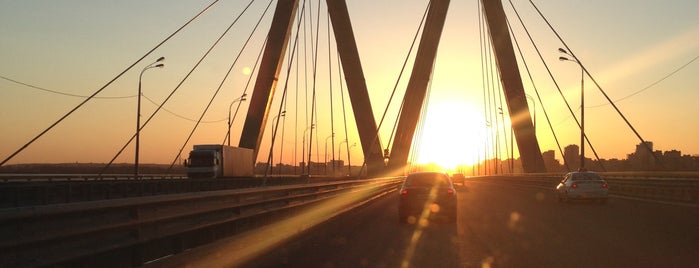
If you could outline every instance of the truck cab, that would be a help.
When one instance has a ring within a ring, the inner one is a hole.
[[[221,158],[220,153],[214,150],[192,150],[189,155],[189,159],[186,163],[187,171],[187,176],[191,178],[213,178],[221,176],[220,172],[221,166],[220,168]]]

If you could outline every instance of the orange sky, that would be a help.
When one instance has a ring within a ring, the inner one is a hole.
[[[6,4],[0,12],[2,42],[0,48],[0,76],[43,88],[78,95],[90,95],[135,61],[206,5],[201,3],[105,1],[36,3],[17,1]],[[699,2],[678,0],[669,6],[663,2],[556,1],[537,4],[613,100],[621,99],[659,81],[699,55]],[[160,56],[166,56],[166,68],[148,70],[143,77],[144,96],[161,103],[179,83],[214,40],[235,18],[243,7],[239,0],[218,4],[197,22],[150,55],[99,95],[104,98],[92,100],[15,157],[8,163],[67,162],[108,162],[135,131],[136,88],[140,70]],[[439,162],[449,166],[459,162],[472,163],[482,151],[487,129],[483,112],[483,99],[477,1],[452,1],[432,80],[429,106],[417,162]],[[141,134],[141,163],[171,163],[183,147],[182,159],[195,143],[222,143],[227,129],[226,120],[230,103],[242,94],[249,75],[245,70],[253,67],[271,17],[267,15],[224,86],[189,143],[183,144],[201,113],[266,5],[261,2],[255,4],[211,55],[178,89],[171,99]],[[348,1],[376,120],[382,115],[427,2],[389,0],[376,3],[372,1]],[[699,63],[694,62],[661,82],[617,104],[644,139],[654,142],[656,150],[680,149],[684,154],[699,154],[699,126],[695,119],[699,109],[695,103],[699,96]],[[5,131],[0,136],[0,158],[5,159],[81,102],[83,98],[54,94],[0,79],[0,123]],[[562,146],[579,143],[579,133],[559,94],[515,17],[510,16],[510,22],[532,72],[543,103],[537,103],[537,132],[542,150],[557,149],[541,108],[546,108]],[[588,79],[586,85],[586,126],[588,135],[602,158],[623,158],[634,150],[638,140]],[[344,139],[336,57],[331,70],[327,69],[328,49],[326,21],[323,12],[320,24],[318,71],[316,83],[319,115],[312,160],[324,160],[325,140],[331,136],[328,72],[332,72],[335,133],[335,153]],[[526,2],[514,4],[527,24],[563,92],[576,112],[579,106],[580,72],[574,63],[557,61],[559,44]],[[307,94],[314,83],[301,72],[298,85],[294,68],[290,81],[284,136],[283,163],[300,162],[302,134],[309,124],[305,110]],[[380,130],[381,141],[386,146],[400,101],[395,100],[388,110],[386,126]],[[311,38],[306,36],[298,68],[312,70]],[[232,129],[234,145],[238,143],[247,105],[245,101]],[[350,144],[359,143],[350,104],[346,104]],[[287,72],[285,64],[271,111],[277,111]],[[266,131],[258,160],[267,159],[270,131]],[[133,162],[134,152],[132,143],[116,161]],[[144,121],[157,107],[144,98],[142,106]],[[411,67],[410,63],[398,87],[397,99],[403,95]],[[361,146],[351,148],[353,165],[362,161]],[[525,92],[534,97],[533,87],[525,75]],[[313,1],[313,16],[317,15],[317,2]],[[515,15],[506,1],[507,14]],[[331,40],[331,56],[335,48]]]

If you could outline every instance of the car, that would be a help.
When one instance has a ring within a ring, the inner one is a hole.
[[[416,223],[418,220],[436,217],[446,218],[450,224],[456,222],[457,212],[457,193],[450,178],[446,173],[436,172],[421,172],[409,174],[405,179],[399,191],[400,196],[399,207],[399,219],[401,223]]]
[[[557,185],[556,190],[559,202],[565,202],[571,200],[596,200],[603,204],[607,202],[608,198],[608,183],[596,173],[591,171],[578,171],[576,172],[571,172],[567,173],[561,182]]]
[[[454,175],[453,173],[451,178],[453,183],[457,183],[461,184],[462,187],[465,187],[466,185],[466,177],[461,173],[455,173]]]

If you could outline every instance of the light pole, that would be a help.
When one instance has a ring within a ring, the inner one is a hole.
[[[283,117],[285,116],[286,111],[284,110],[279,114],[273,117],[272,123],[274,124],[273,127],[272,131],[273,139],[274,141],[274,136],[276,136],[278,127],[278,121],[280,116]],[[273,165],[274,161],[273,154],[273,150],[271,150],[270,153],[270,163],[268,163],[270,166],[270,170],[273,174]],[[281,159],[280,161],[280,170],[281,168]]]
[[[325,139],[325,153],[324,162],[325,160],[324,171],[324,172],[327,177],[327,168],[328,164],[327,157],[328,157],[327,144],[329,139],[334,137],[334,133],[333,133]]]
[[[228,146],[230,146],[230,133],[232,124],[234,119],[235,119],[235,114],[232,120],[231,117],[231,115],[232,105],[237,102],[241,102],[246,101],[246,98],[247,94],[243,94],[242,96],[238,98],[233,100],[229,106],[228,115],[228,129],[227,134]],[[237,111],[239,110],[236,110],[236,114],[237,116]]]
[[[341,153],[342,145],[344,144],[348,144],[348,140],[346,139],[340,142],[342,143],[339,144],[338,151],[338,155],[342,156],[341,155]]]
[[[584,172],[585,168],[585,141],[584,139],[585,135],[584,130],[585,132],[584,123],[584,69],[582,65],[578,59],[573,55],[564,49],[559,47],[558,51],[572,57],[572,59],[564,56],[559,57],[559,60],[564,61],[570,61],[575,63],[579,65],[581,69],[581,106],[580,127],[581,131],[580,132],[580,166],[579,170]]]
[[[348,176],[351,176],[351,161],[350,154],[351,148],[356,146],[358,144],[354,143],[352,145],[348,147],[347,151],[348,157]]]
[[[307,165],[305,161],[305,140],[306,134],[308,130],[312,130],[314,128],[314,124],[311,124],[311,126],[305,129],[303,133],[302,142],[302,174],[304,174]],[[308,168],[308,172],[310,175],[310,165]],[[310,158],[309,156],[309,160],[310,162]]]
[[[135,154],[135,158],[134,173],[136,179],[139,175],[139,162],[140,140],[140,130],[141,126],[140,121],[141,106],[142,86],[142,77],[144,72],[149,69],[154,68],[160,68],[164,67],[164,64],[159,62],[164,61],[165,57],[160,57],[154,62],[146,66],[141,72],[139,76],[138,89],[137,111],[136,128]]]
[[[526,98],[532,101],[533,107],[533,119],[534,133],[536,136],[536,102],[533,98],[533,97],[528,94],[525,94]]]

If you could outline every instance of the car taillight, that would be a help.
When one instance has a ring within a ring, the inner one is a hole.
[[[405,189],[401,191],[401,195],[407,195],[408,194],[408,190],[406,189]]]
[[[447,192],[449,195],[453,195],[454,194],[454,190],[452,189],[448,189]]]
[[[602,183],[601,186],[603,188],[608,188],[608,185],[606,183]]]
[[[577,183],[573,183],[571,186],[571,188],[576,189],[577,189],[578,186]]]

